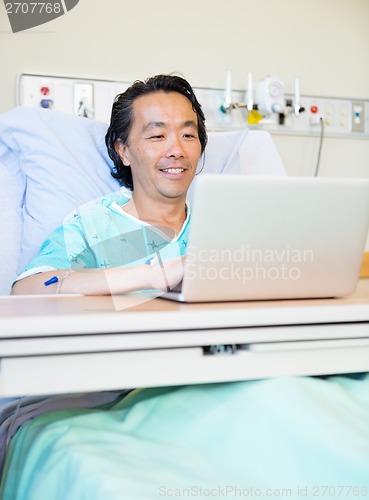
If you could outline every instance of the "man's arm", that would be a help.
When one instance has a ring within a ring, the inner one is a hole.
[[[183,278],[183,258],[178,258],[164,263],[163,267],[158,264],[152,265],[145,264],[131,267],[121,268],[91,269],[79,271],[72,271],[68,269],[38,273],[18,281],[14,285],[11,292],[12,295],[47,294],[66,293],[88,295],[111,295],[122,294],[138,290],[152,289],[167,290],[167,284],[172,288]],[[53,277],[57,277],[54,283],[48,285],[44,284]]]

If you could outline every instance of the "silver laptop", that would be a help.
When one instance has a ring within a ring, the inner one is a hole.
[[[369,179],[286,177],[260,177],[213,175],[199,176],[196,182],[192,210],[192,216],[184,275],[180,290],[177,288],[161,297],[186,302],[202,302],[313,298],[346,296],[354,292],[357,284],[369,225]]]

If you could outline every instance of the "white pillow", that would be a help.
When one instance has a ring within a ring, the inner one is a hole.
[[[1,268],[0,277],[0,294],[8,294],[12,283],[17,275],[17,264],[21,246],[22,232],[22,203],[25,186],[25,177],[15,164],[14,168],[10,168],[4,163],[0,161],[0,211],[1,215],[0,220],[0,264]],[[5,152],[0,150],[0,159],[5,157]],[[10,160],[10,167],[12,163]]]
[[[38,251],[47,234],[60,225],[67,214],[86,201],[90,200],[119,189],[120,185],[110,174],[112,163],[107,154],[104,139],[107,125],[84,118],[39,108],[29,108],[20,106],[0,116],[0,161],[4,163],[10,177],[20,171],[23,175],[27,186],[21,202],[23,219],[22,244],[17,264],[17,273],[21,272]],[[19,209],[19,196],[14,208]],[[1,185],[1,191],[7,191],[5,185]],[[10,180],[19,184],[20,178]],[[5,234],[3,225],[1,223],[1,234]]]

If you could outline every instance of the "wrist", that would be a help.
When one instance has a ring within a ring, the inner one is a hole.
[[[153,264],[155,265],[144,266],[149,268],[148,271],[148,277],[149,279],[148,288],[153,289],[157,289],[165,291],[169,291],[169,284],[165,272],[164,267],[159,264]]]

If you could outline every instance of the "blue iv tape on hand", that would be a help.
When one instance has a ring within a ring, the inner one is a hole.
[[[156,256],[150,258],[145,261],[145,264],[149,265],[153,265],[158,263],[158,260]]]
[[[57,276],[53,276],[53,277],[46,281],[44,283],[45,286],[48,286],[52,284],[57,283],[59,279],[58,278]]]

